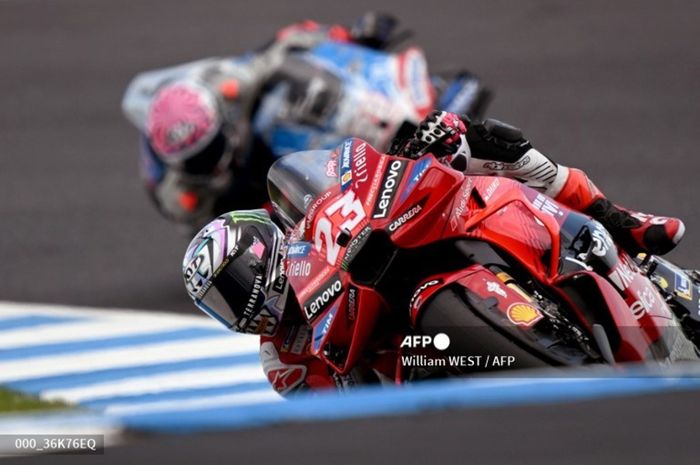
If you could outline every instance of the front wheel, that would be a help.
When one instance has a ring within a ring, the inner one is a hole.
[[[461,294],[459,288],[449,287],[440,291],[429,299],[424,305],[417,327],[421,333],[433,337],[440,333],[448,334],[450,344],[442,353],[447,356],[481,356],[479,366],[474,366],[475,371],[488,371],[510,369],[541,368],[562,365],[556,361],[534,351],[517,342],[495,327],[492,323],[481,318]],[[494,356],[501,358],[512,356],[512,362],[506,365],[502,365],[491,363],[486,366],[486,360],[494,360]]]

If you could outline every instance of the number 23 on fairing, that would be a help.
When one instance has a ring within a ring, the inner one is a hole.
[[[344,195],[336,200],[327,208],[323,212],[324,216],[318,219],[315,226],[314,241],[314,248],[320,253],[322,253],[325,245],[327,263],[332,266],[336,263],[341,247],[337,242],[337,237],[341,231],[345,230],[353,232],[357,227],[366,217],[362,202],[356,198],[356,193],[352,190],[348,190]],[[340,231],[334,237],[332,232],[333,224],[329,218],[337,213],[345,220],[339,227]]]

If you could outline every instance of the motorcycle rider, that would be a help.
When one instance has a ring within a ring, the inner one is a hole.
[[[188,292],[199,308],[228,327],[242,333],[261,335],[261,358],[264,370],[272,386],[283,395],[302,390],[334,387],[342,390],[357,384],[390,380],[396,363],[389,354],[380,353],[371,366],[356,369],[344,376],[338,375],[307,350],[311,341],[311,330],[302,317],[299,304],[289,287],[284,271],[285,237],[264,210],[232,212],[221,216],[205,227],[190,243],[183,262],[183,274]],[[557,164],[532,147],[519,129],[498,121],[472,122],[455,114],[435,111],[424,120],[410,139],[394,141],[392,152],[415,158],[430,152],[450,163],[454,168],[470,172],[506,176],[518,180],[555,198],[569,207],[589,214],[608,228],[618,242],[631,253],[644,252],[662,254],[671,250],[683,237],[684,225],[679,219],[647,215],[620,207],[609,201],[581,170]]]
[[[471,122],[467,117],[442,111],[435,111],[426,117],[409,141],[395,140],[390,152],[396,154],[400,152],[411,158],[417,158],[429,151],[437,157],[441,157],[455,168],[471,174],[478,174],[504,176],[518,180],[529,186],[539,190],[570,208],[587,214],[602,223],[629,253],[645,252],[658,255],[666,254],[679,243],[685,232],[685,227],[681,219],[650,215],[619,206],[610,202],[582,170],[559,165],[535,149],[519,129],[494,119],[488,119],[483,122]]]
[[[363,15],[350,29],[339,25],[325,26],[307,20],[280,30],[273,41],[257,53],[237,59],[211,59],[165,72],[153,72],[153,81],[145,85],[131,85],[122,103],[125,114],[143,134],[141,149],[141,172],[146,188],[161,214],[167,218],[190,229],[192,234],[213,217],[226,211],[263,205],[266,201],[265,176],[273,156],[268,146],[251,132],[251,122],[261,98],[273,83],[286,55],[292,52],[309,49],[324,41],[351,42],[375,49],[385,48],[393,38],[396,20],[388,15],[370,12]]]

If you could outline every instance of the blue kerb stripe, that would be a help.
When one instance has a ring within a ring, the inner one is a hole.
[[[0,320],[0,331],[6,331],[36,326],[51,324],[59,324],[83,320],[86,321],[90,319],[86,317],[65,316],[43,315],[29,315],[5,319]]]
[[[700,389],[700,378],[635,378],[601,379],[576,380],[564,383],[559,380],[534,380],[530,383],[514,385],[465,381],[431,382],[398,388],[364,388],[339,397],[336,393],[301,397],[285,402],[274,402],[194,410],[121,415],[117,417],[127,426],[146,430],[178,433],[257,426],[284,421],[333,420],[392,414],[408,414],[422,411],[452,408],[485,407],[531,404],[542,404],[668,391],[676,391]]]
[[[151,333],[121,336],[102,339],[70,342],[45,344],[5,350],[0,350],[0,361],[28,358],[49,355],[67,354],[105,349],[142,345],[161,342],[197,339],[222,335],[222,331],[218,329],[191,327],[167,331]]]
[[[175,362],[100,370],[86,373],[58,375],[8,383],[9,387],[26,392],[36,394],[49,389],[62,389],[83,386],[122,379],[196,369],[222,367],[259,362],[259,353],[250,353],[232,356],[212,357]]]
[[[134,404],[135,403],[190,399],[195,398],[205,398],[209,396],[231,394],[261,390],[267,387],[273,389],[267,381],[263,380],[258,382],[250,382],[203,388],[187,389],[146,394],[123,396],[116,396],[107,398],[103,398],[87,402],[82,402],[81,405],[92,408],[103,408],[108,406]]]
[[[228,329],[231,329],[233,325],[224,319],[216,312],[208,306],[200,299],[196,299],[195,303],[203,312],[223,325]]]

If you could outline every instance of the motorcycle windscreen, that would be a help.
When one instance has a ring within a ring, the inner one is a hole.
[[[268,173],[267,182],[269,196],[275,211],[287,228],[292,228],[304,218],[308,206],[321,194],[339,183],[339,172],[337,152],[328,150],[314,150],[293,153],[279,159],[272,165]]]

